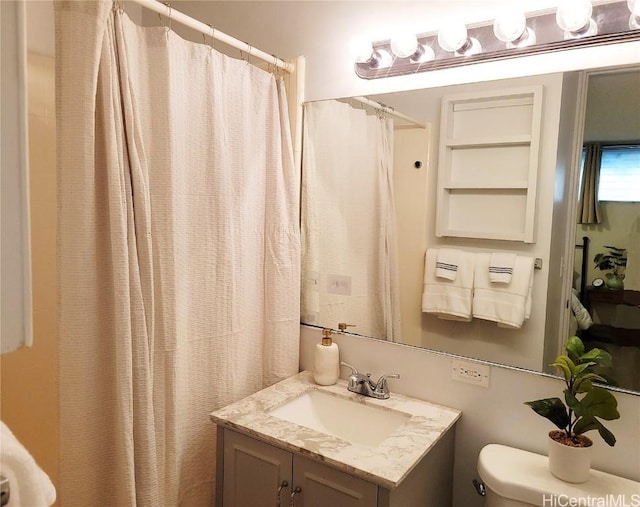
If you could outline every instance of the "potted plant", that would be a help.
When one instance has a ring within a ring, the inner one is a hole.
[[[565,380],[564,401],[556,397],[526,402],[535,412],[551,421],[559,429],[549,432],[549,467],[552,474],[565,481],[575,483],[585,482],[589,476],[592,442],[584,433],[595,429],[609,446],[615,445],[616,439],[600,420],[614,420],[620,417],[617,407],[617,401],[611,392],[601,387],[594,386],[593,381],[606,384],[608,380],[592,371],[597,367],[610,367],[612,363],[611,356],[605,351],[595,348],[586,352],[583,342],[574,335],[565,344],[566,355],[559,355],[551,365],[561,370]]]
[[[623,281],[625,277],[624,270],[627,264],[627,250],[607,245],[604,246],[610,251],[607,253],[599,253],[593,258],[597,268],[603,271],[611,270],[611,272],[605,274],[605,284],[612,289],[623,289],[624,285]]]

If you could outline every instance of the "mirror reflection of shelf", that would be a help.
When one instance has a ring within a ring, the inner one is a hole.
[[[441,139],[438,175],[437,218],[436,235],[440,237],[460,237],[533,242],[534,216],[542,100],[542,86],[533,86],[498,91],[488,94],[467,94],[444,97],[442,101]],[[491,135],[483,136],[477,134],[491,128]]]

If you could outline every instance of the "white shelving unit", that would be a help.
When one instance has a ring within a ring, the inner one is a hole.
[[[451,95],[443,98],[440,134],[438,179],[436,236],[441,237],[459,237],[534,242],[535,206],[543,88],[539,85],[482,93]]]

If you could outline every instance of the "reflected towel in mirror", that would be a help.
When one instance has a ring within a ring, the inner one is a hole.
[[[520,328],[531,313],[532,289],[533,280],[534,258],[525,256],[516,256],[512,278],[510,284],[492,284],[489,279],[489,272],[490,254],[478,253],[475,257],[473,308],[473,317],[497,322],[500,327],[507,327]]]
[[[436,259],[436,269],[435,267],[436,277],[447,279],[452,281],[456,279],[460,257],[463,252],[455,249],[442,248],[437,250]]]
[[[422,301],[422,312],[434,314],[441,318],[453,320],[471,321],[472,290],[474,277],[474,253],[459,251],[457,275],[454,280],[443,279],[436,276],[436,261],[439,249],[428,249],[425,258],[424,283]]]

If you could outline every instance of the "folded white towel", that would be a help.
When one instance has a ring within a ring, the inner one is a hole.
[[[521,256],[516,257],[511,283],[507,284],[492,284],[489,279],[489,270],[490,254],[476,254],[476,262],[474,276],[473,317],[497,322],[500,327],[520,328],[524,322],[531,314],[531,310],[534,258]]]
[[[424,287],[422,299],[422,311],[450,320],[471,321],[471,309],[474,266],[474,253],[459,251],[458,267],[455,281],[436,277],[436,267],[437,249],[428,249],[425,258]]]
[[[0,422],[1,427],[0,438],[0,471],[10,482],[11,492],[10,505],[17,505],[33,507],[48,507],[54,503],[56,498],[56,491],[47,474],[36,464],[35,460],[4,423]]]
[[[460,250],[443,248],[437,250],[435,271],[436,277],[447,279],[452,281],[456,279],[460,258],[463,253]]]
[[[489,270],[489,280],[493,283],[498,283],[509,284],[511,281],[516,258],[516,254],[501,252],[495,252],[490,255]]]

